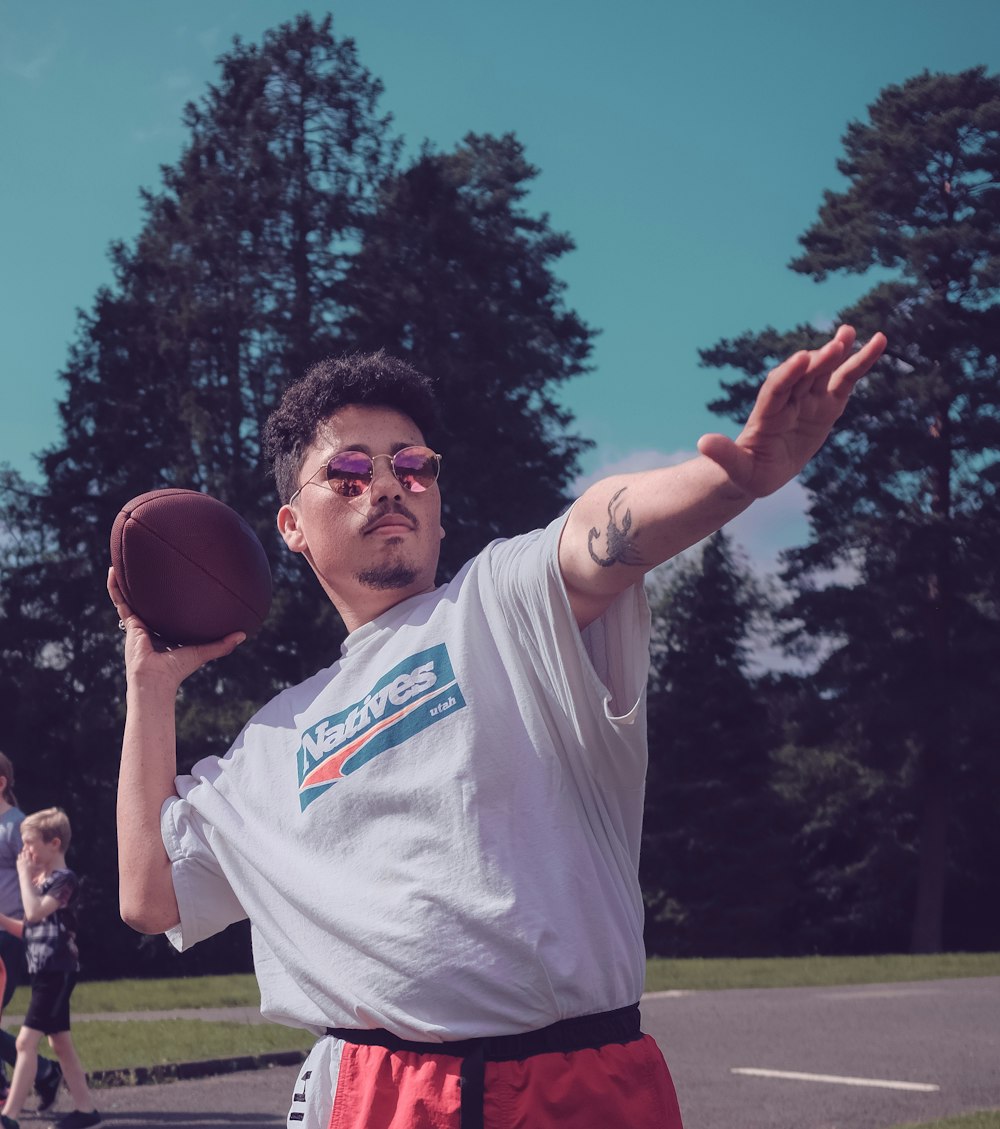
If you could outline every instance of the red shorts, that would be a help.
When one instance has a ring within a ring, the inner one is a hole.
[[[683,1129],[672,1080],[660,1050],[651,1036],[643,1035],[632,1041],[566,1052],[544,1053],[513,1061],[485,1062],[481,1123],[487,1129]],[[344,1043],[336,1096],[328,1129],[460,1129],[462,1058],[443,1053],[417,1053],[380,1046]]]

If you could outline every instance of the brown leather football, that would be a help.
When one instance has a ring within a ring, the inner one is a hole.
[[[170,644],[210,643],[238,630],[254,635],[268,614],[271,600],[271,572],[262,544],[247,522],[230,507],[207,494],[177,487],[146,492],[125,504],[115,520],[111,534],[111,560],[125,601],[148,628]]]

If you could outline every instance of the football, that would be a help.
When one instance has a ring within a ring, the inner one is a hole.
[[[167,488],[144,493],[125,504],[115,519],[111,534],[111,559],[121,592],[134,613],[162,640],[171,644],[194,644],[215,641],[235,631],[257,633],[268,613],[271,601],[271,572],[262,544],[247,522],[226,504],[206,494],[187,489]]]

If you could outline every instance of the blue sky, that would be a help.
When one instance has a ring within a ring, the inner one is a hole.
[[[982,63],[995,72],[1000,54],[1000,5],[994,0],[850,0],[837,4],[798,0],[704,0],[696,6],[667,0],[504,0],[345,0],[335,6],[274,0],[0,0],[0,132],[5,158],[0,174],[0,335],[0,458],[34,478],[33,454],[58,440],[58,375],[74,333],[76,308],[90,308],[96,288],[111,279],[106,249],[113,238],[133,239],[141,222],[138,189],[158,186],[160,165],[175,162],[185,138],[180,110],[216,77],[215,60],[237,34],[248,41],[302,11],[334,14],[334,33],[356,39],[361,61],[386,84],[382,105],[414,148],[426,137],[447,150],[467,132],[516,132],[540,171],[529,204],[575,238],[578,249],[561,263],[569,304],[601,332],[594,357],[595,372],[568,385],[563,397],[597,447],[583,468],[588,474],[676,459],[706,430],[733,430],[704,407],[718,391],[718,373],[698,368],[697,350],[743,330],[831,319],[868,285],[863,278],[836,278],[820,286],[786,269],[800,234],[813,221],[824,189],[838,187],[839,137],[885,86],[925,70],[954,71]],[[735,534],[764,568],[776,550],[803,538],[802,493],[794,484],[733,526]]]

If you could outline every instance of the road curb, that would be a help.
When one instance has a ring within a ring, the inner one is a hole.
[[[292,1050],[182,1063],[171,1063],[148,1067],[121,1068],[88,1073],[88,1080],[91,1086],[98,1089],[158,1084],[187,1079],[194,1079],[279,1066],[300,1065],[305,1059],[308,1052]]]

